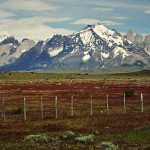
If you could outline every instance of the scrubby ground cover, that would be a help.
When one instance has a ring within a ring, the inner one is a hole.
[[[21,73],[0,74],[0,105],[2,105],[2,99],[5,98],[6,104],[6,123],[0,118],[0,149],[61,149],[99,149],[108,144],[122,150],[126,150],[149,149],[150,131],[150,79],[149,74],[145,73],[140,74],[132,73],[134,74],[114,75],[102,75],[74,74],[55,74]],[[25,122],[23,115],[23,98],[26,98],[27,119]],[[28,137],[32,139],[35,136],[39,140],[42,134],[42,143],[30,142],[24,139]],[[123,93],[127,91],[132,91],[133,93],[126,97],[126,114],[123,106],[124,104],[124,97]],[[55,118],[55,99],[56,95],[58,99],[58,119]],[[71,96],[73,96],[74,104],[74,115],[71,117]],[[141,93],[143,93],[144,103],[144,113],[141,112]],[[41,96],[43,100],[44,119],[41,118]],[[107,94],[109,94],[109,113],[108,115],[106,104]],[[92,96],[93,115],[91,117],[91,94]]]

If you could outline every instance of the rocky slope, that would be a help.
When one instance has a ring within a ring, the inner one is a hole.
[[[144,48],[147,54],[150,56],[150,35],[143,36],[138,34],[138,32],[135,36],[132,30],[130,29],[129,29],[125,37],[126,39],[134,43],[136,46]]]
[[[13,63],[15,60],[21,56],[21,54],[28,50],[35,45],[35,42],[31,40],[26,40],[28,39],[23,40],[20,44],[13,36],[5,35],[0,35],[0,66],[4,66],[4,65]]]

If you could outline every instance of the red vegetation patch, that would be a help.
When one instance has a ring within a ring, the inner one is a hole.
[[[128,82],[128,81],[86,81],[82,82],[18,82],[12,82],[0,83],[0,106],[2,103],[2,99],[5,98],[6,100],[6,123],[0,123],[0,140],[16,140],[21,138],[26,135],[35,133],[52,132],[67,130],[83,131],[87,131],[95,129],[103,131],[103,133],[108,132],[117,132],[130,130],[142,126],[144,126],[149,122],[147,121],[150,116],[150,86],[139,82],[134,84],[131,84],[132,81]],[[58,99],[58,119],[61,119],[55,124],[47,123],[49,124],[42,123],[39,125],[32,125],[32,122],[41,121],[41,97],[43,97],[44,120],[55,120],[55,95]],[[134,90],[134,95],[130,97],[126,98],[126,108],[127,114],[124,113],[124,109],[123,107],[124,103],[123,99],[124,99],[123,93],[127,90]],[[16,110],[19,109],[23,110],[23,100],[24,96],[26,98],[27,120],[25,123],[22,113],[18,114]],[[75,127],[76,122],[75,124],[74,120],[80,120],[78,123],[84,122],[84,118],[89,121],[89,125],[87,124],[80,126]],[[141,102],[140,98],[142,92],[144,96],[144,114],[141,113]],[[71,117],[71,96],[73,96],[74,104],[74,115],[75,116]],[[109,115],[107,115],[106,102],[106,96],[108,93],[109,105]],[[93,101],[93,117],[90,116],[91,103],[91,94]],[[68,119],[71,124],[67,123]],[[118,124],[118,119],[121,121]]]

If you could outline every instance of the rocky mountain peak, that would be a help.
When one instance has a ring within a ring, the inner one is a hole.
[[[109,29],[103,25],[98,23],[91,25],[87,25],[84,29],[80,30],[80,33],[88,31],[92,31],[91,30],[98,34],[98,35],[101,34],[107,34],[111,35],[115,34],[115,32]]]
[[[1,42],[9,37],[9,35],[7,34],[1,34],[0,32],[0,42]]]
[[[146,35],[145,38],[145,46],[150,46],[150,35]]]
[[[18,40],[13,37],[15,36],[12,36],[8,37],[10,36],[6,37],[2,42],[1,40],[0,45],[10,44],[14,45],[19,46],[19,44]]]
[[[127,39],[128,40],[132,42],[134,42],[134,35],[132,30],[130,29],[129,29],[126,35]]]
[[[0,66],[3,66],[4,65],[13,63],[19,56],[20,58],[20,55],[27,51],[36,44],[35,43],[33,40],[31,40],[25,39],[20,42],[16,39],[15,40],[14,36],[4,35],[0,35],[2,40],[1,39],[0,46]]]
[[[127,39],[133,42],[133,45],[134,43],[137,47],[141,47],[144,48],[146,53],[150,56],[150,35],[146,35],[146,36],[138,34],[139,33],[135,34],[135,37],[133,31],[130,29],[129,29],[125,37]]]
[[[136,46],[140,46],[143,47],[144,45],[143,40],[143,36],[138,34],[139,33],[137,33],[134,38],[134,44],[135,42]]]

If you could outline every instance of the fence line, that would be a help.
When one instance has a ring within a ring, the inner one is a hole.
[[[124,92],[124,113],[126,113],[126,97]]]
[[[58,114],[57,103],[57,95],[55,98],[55,114],[56,120],[58,118]]]
[[[141,93],[141,112],[143,113],[144,110],[143,105],[143,93]]]
[[[26,99],[24,97],[24,120],[26,120]]]
[[[90,99],[88,99],[88,103],[85,103],[85,107],[88,107],[88,110],[90,114],[90,116],[93,116],[93,111],[95,107],[97,109],[96,105],[93,105],[97,103],[93,103],[93,95],[90,95]],[[111,98],[108,93],[105,98],[106,98],[105,102],[106,106],[104,106],[106,111],[109,116],[111,109],[108,107],[111,106]],[[71,110],[71,117],[75,116],[74,115],[74,108],[75,107],[78,107],[77,104],[79,103],[75,103],[76,104],[75,106],[74,105],[74,96],[71,96],[71,104],[69,101],[69,109],[70,107],[69,114]],[[4,97],[2,100],[2,120],[5,121],[6,121],[6,100]],[[26,122],[27,119],[27,112],[26,99],[24,96],[23,101],[23,117]],[[56,120],[58,117],[58,108],[60,108],[62,107],[58,107],[58,97],[56,96],[54,100],[55,116]],[[144,113],[144,107],[143,103],[144,99],[143,97],[143,93],[141,93],[140,96],[140,101],[139,101],[140,103],[138,108],[141,110],[138,110],[142,113]],[[43,97],[41,97],[40,102],[40,113],[41,119],[44,119],[44,114],[43,101]],[[123,105],[123,109],[125,114],[127,113],[126,96],[124,92],[123,97],[121,104]],[[136,104],[138,103],[133,103],[133,105]],[[116,105],[119,106],[121,105]],[[110,97],[110,101],[109,99]],[[103,100],[102,102],[104,102]]]
[[[108,97],[108,93],[107,95],[107,113],[109,116],[109,106]]]
[[[93,113],[93,101],[92,96],[91,94],[91,99],[90,103],[91,107],[91,113],[90,113],[92,117]]]
[[[3,98],[2,105],[2,118],[4,122],[6,121],[5,112],[5,98]]]
[[[41,96],[41,115],[42,119],[44,119],[43,110],[43,98]]]
[[[71,116],[75,115],[74,114],[73,101],[73,96],[71,96]]]

